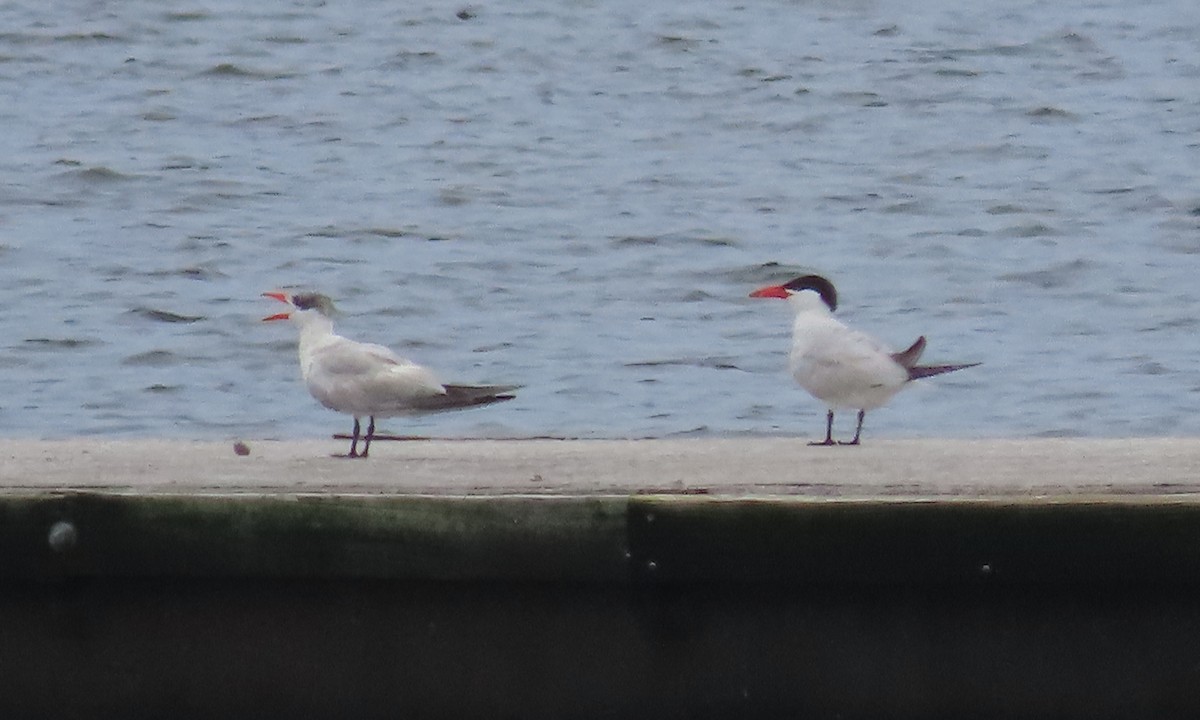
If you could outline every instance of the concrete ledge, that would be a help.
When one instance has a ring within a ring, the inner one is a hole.
[[[1074,499],[1123,495],[1200,497],[1200,439],[1038,440],[949,441],[939,440],[875,441],[858,448],[813,448],[801,438],[739,438],[735,439],[459,441],[449,440],[378,443],[368,461],[352,461],[328,456],[347,449],[342,441],[247,441],[249,456],[236,456],[233,442],[102,440],[36,441],[0,440],[0,495],[95,490],[107,493],[165,494],[388,495],[625,495],[657,492],[759,497],[780,495],[837,499],[926,498]]]
[[[852,449],[811,448],[782,439],[615,442],[418,442],[379,446],[370,462],[324,458],[325,443],[253,443],[246,458],[224,443],[0,442],[0,682],[0,717],[91,717],[135,713],[214,717],[778,717],[1198,717],[1200,708],[1200,441],[893,442]]]

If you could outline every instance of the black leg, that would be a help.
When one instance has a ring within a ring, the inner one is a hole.
[[[358,457],[357,448],[357,444],[360,434],[360,424],[359,419],[356,415],[354,418],[354,423],[352,439],[352,443],[347,457]]]
[[[368,457],[369,447],[375,432],[375,420],[373,414],[369,419],[369,423],[365,439],[364,448],[360,456],[364,458]]]
[[[865,410],[859,410],[857,418],[857,425],[855,434],[852,440],[848,442],[841,442],[842,445],[860,445],[860,439],[863,423],[865,416]]]
[[[816,446],[831,446],[835,444],[832,438],[832,429],[834,416],[834,412],[831,408],[827,413],[827,422],[826,435],[824,441],[820,442],[810,442],[809,445]]]

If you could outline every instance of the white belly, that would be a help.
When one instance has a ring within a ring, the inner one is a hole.
[[[814,396],[832,408],[869,410],[877,408],[888,402],[908,381],[908,372],[891,357],[889,350],[868,336],[848,329],[834,320],[800,329],[790,357],[790,368],[797,383]]]

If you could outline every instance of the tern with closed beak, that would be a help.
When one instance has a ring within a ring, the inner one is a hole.
[[[351,445],[347,457],[368,457],[370,444],[375,434],[375,418],[414,415],[481,406],[511,399],[518,386],[504,385],[457,385],[441,383],[430,370],[398,355],[386,347],[353,341],[335,333],[332,320],[333,304],[329,297],[316,293],[292,293],[275,291],[262,294],[289,305],[289,310],[262,319],[268,321],[291,319],[300,329],[299,356],[302,376],[311,395],[327,408],[354,416],[354,424]],[[360,422],[362,417],[370,418],[361,453],[357,449],[361,431]]]
[[[980,363],[917,365],[926,345],[926,339],[922,335],[904,352],[895,352],[873,337],[848,327],[833,316],[837,306],[837,293],[831,281],[817,275],[804,275],[782,284],[763,287],[751,293],[750,297],[786,299],[794,311],[793,338],[789,361],[790,369],[797,383],[827,406],[825,439],[810,445],[859,445],[866,411],[881,407],[911,381],[975,366]],[[858,410],[856,431],[852,440],[836,444],[831,435],[835,409]]]

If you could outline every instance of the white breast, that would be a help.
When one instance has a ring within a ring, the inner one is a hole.
[[[908,372],[891,358],[891,349],[868,335],[848,328],[831,316],[822,317],[803,314],[797,316],[794,327],[793,346],[790,357],[790,367],[796,381],[811,394],[832,408],[869,410],[877,408],[889,401],[908,381]]]

